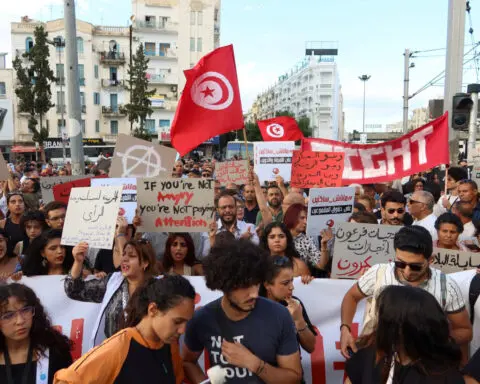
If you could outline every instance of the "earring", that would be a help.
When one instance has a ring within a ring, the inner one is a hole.
[[[42,266],[45,267],[47,267],[47,263],[48,264],[46,259],[44,257],[42,261]]]

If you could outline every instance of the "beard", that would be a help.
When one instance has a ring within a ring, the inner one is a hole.
[[[245,309],[243,308],[232,299],[229,294],[225,294],[225,297],[231,307],[236,310],[240,312],[248,313],[252,311],[253,309],[254,308],[249,309]]]
[[[274,199],[276,200],[273,200],[269,202],[269,206],[276,209],[280,207],[281,205],[281,204],[280,200]]]

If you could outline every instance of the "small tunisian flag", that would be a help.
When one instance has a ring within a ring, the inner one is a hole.
[[[229,45],[217,49],[203,57],[194,68],[184,71],[187,81],[176,111],[171,130],[171,143],[178,152],[182,156],[214,136],[243,128],[244,124],[233,46]]]
[[[299,128],[295,119],[291,117],[287,116],[278,117],[260,121],[257,121],[258,126],[264,141],[294,141],[302,139],[304,136]]]

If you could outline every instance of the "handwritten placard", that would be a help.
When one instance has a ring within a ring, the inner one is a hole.
[[[78,176],[67,176],[45,177],[40,177],[40,181],[42,197],[43,201],[45,204],[55,200],[53,192],[53,187],[57,185],[62,184],[76,180],[92,177],[94,175],[82,175]]]
[[[136,188],[137,178],[96,178],[91,180],[91,187],[110,186],[123,186],[123,191],[122,191],[119,215],[124,216],[129,224],[132,223],[135,216],[135,211],[137,207],[137,186]]]
[[[262,182],[275,180],[275,176],[282,176],[285,182],[289,182],[291,176],[292,158],[295,147],[295,143],[292,141],[287,141],[283,142],[254,142],[254,169],[258,176],[261,184]]]
[[[220,183],[223,187],[229,183],[234,183],[238,185],[248,184],[248,174],[249,166],[247,160],[242,160],[240,161],[228,161],[216,163],[215,168],[215,177]]]
[[[138,210],[142,221],[142,226],[137,229],[142,232],[207,232],[209,225],[215,217],[214,194],[214,181],[210,179],[166,179],[144,178],[137,181]]]
[[[74,246],[83,240],[88,243],[90,247],[104,249],[112,249],[113,244],[116,221],[118,214],[122,192],[122,186],[110,186],[106,187],[74,188],[70,192],[70,200],[68,206],[62,235],[61,244],[66,245]]]
[[[475,269],[480,265],[480,253],[459,251],[452,250],[439,248],[434,248],[433,253],[433,262],[432,267],[439,269],[446,274],[451,273],[458,272],[466,270]]]
[[[395,252],[393,242],[395,235],[402,227],[371,224],[351,223],[341,223],[336,227],[335,234],[335,241],[332,265],[332,273],[331,277],[338,278],[356,279],[360,277],[364,271],[374,265],[381,263],[386,263],[394,260]]]
[[[346,222],[353,212],[355,189],[351,187],[341,187],[337,188],[316,188],[310,189],[309,196],[307,220],[307,234],[310,236],[319,236],[320,231],[328,227],[333,228],[337,223]]]
[[[293,187],[306,188],[342,187],[342,177],[344,166],[344,153],[328,152],[321,152],[293,150],[292,167],[292,171],[290,185]]]

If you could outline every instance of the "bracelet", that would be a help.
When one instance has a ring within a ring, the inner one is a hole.
[[[345,327],[346,327],[351,334],[351,329],[350,325],[343,323],[342,323],[340,327],[340,332],[344,326]]]
[[[300,333],[304,331],[308,328],[308,324],[304,324],[306,325],[302,328],[301,329],[297,329],[297,333]]]
[[[260,365],[259,363],[259,367],[255,373],[258,377],[261,374],[264,369],[265,365],[265,361],[261,360]]]
[[[124,237],[127,235],[124,233],[120,233],[116,235],[117,239],[119,237]]]

